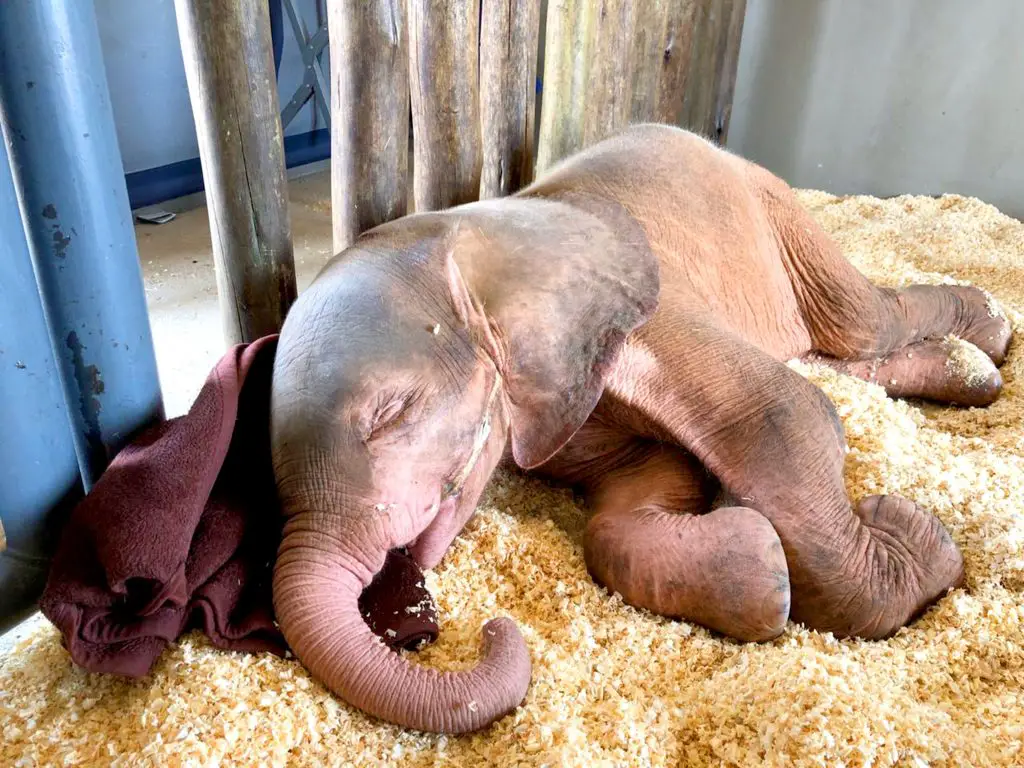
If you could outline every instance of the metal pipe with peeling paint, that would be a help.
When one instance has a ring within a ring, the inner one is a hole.
[[[163,417],[164,413],[140,265],[93,3],[56,0],[3,0],[0,4],[0,120],[37,281],[60,370],[82,477],[88,491],[114,455],[137,431]]]
[[[82,496],[80,472],[59,375],[29,253],[6,152],[0,151],[0,342],[0,634],[31,613],[45,584],[50,558],[55,551],[57,536],[72,505]]]

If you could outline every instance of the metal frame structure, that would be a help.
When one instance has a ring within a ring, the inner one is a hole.
[[[314,108],[323,120],[325,128],[329,130],[331,125],[329,77],[325,76],[322,61],[322,57],[329,44],[328,28],[325,21],[311,36],[304,20],[296,7],[296,0],[270,0],[282,5],[288,17],[292,31],[299,48],[305,67],[303,80],[281,113],[282,128],[287,128],[311,97],[314,101]]]

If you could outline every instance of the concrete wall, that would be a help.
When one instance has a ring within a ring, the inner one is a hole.
[[[838,194],[859,193],[877,195],[958,193],[979,197],[1018,217],[1024,217],[1024,3],[1020,0],[748,0],[728,148],[765,166],[797,186],[821,189]]]
[[[119,142],[126,173],[147,170],[198,157],[198,148],[176,25],[173,0],[95,0],[95,4]],[[279,79],[279,94],[283,107],[301,81],[304,66],[286,15],[284,19],[284,41]],[[286,136],[313,130],[312,102],[308,102],[303,110],[285,130]],[[301,0],[298,5],[311,34],[317,29],[315,0]],[[325,71],[329,71],[329,56],[324,55]]]

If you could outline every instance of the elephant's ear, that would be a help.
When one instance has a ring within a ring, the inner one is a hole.
[[[659,302],[659,266],[639,225],[619,207],[589,213],[580,206],[540,199],[509,198],[466,205],[451,212],[459,218],[447,242],[445,262],[446,275],[456,315],[495,363],[505,382],[505,391],[510,407],[512,447],[516,464],[526,469],[537,467],[555,454],[586,421],[600,398],[608,375],[628,335],[652,316]]]

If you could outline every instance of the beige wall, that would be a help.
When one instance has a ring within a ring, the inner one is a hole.
[[[958,193],[978,197],[1017,217],[1024,217],[1024,0],[749,0],[728,144],[730,149],[766,166],[794,185],[822,189],[839,194],[858,193],[877,195]]]

